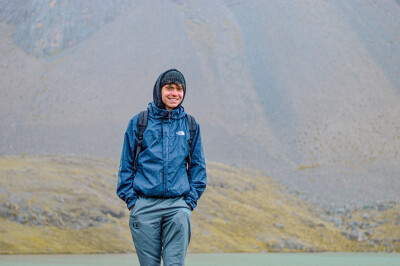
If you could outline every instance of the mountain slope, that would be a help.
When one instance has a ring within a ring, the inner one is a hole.
[[[151,101],[153,84],[158,75],[167,68],[178,68],[184,73],[189,85],[183,106],[200,122],[207,160],[265,170],[282,183],[316,203],[358,204],[371,203],[381,200],[400,200],[399,192],[400,108],[400,38],[398,34],[400,6],[396,1],[375,2],[366,0],[361,3],[335,0],[314,2],[220,1],[185,2],[181,1],[107,1],[99,5],[94,1],[86,1],[82,4],[60,1],[31,1],[23,2],[0,2],[0,9],[0,87],[0,154],[84,154],[119,157],[125,127],[130,118]]]

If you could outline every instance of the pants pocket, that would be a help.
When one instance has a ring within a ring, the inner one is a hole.
[[[181,197],[180,200],[182,206],[190,210],[191,211],[192,211],[191,207],[185,202],[184,197]]]
[[[137,210],[139,206],[141,199],[140,201],[140,197],[137,198],[139,199],[137,199],[135,204],[131,210],[130,212],[130,216],[134,215],[134,214]]]

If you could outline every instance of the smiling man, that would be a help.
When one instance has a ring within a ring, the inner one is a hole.
[[[134,244],[141,265],[160,265],[162,257],[164,265],[184,265],[185,258],[191,235],[191,214],[206,187],[206,168],[200,133],[200,128],[197,122],[191,116],[187,115],[181,105],[186,94],[186,84],[182,73],[175,69],[171,69],[161,74],[156,81],[153,92],[153,102],[148,105],[148,109],[136,115],[130,120],[125,135],[118,178],[117,195],[125,201],[130,212],[130,218],[129,223]]]
[[[162,86],[161,91],[162,100],[165,106],[165,110],[171,111],[178,106],[179,106],[183,99],[184,92],[183,85],[178,83],[177,84],[169,83]]]

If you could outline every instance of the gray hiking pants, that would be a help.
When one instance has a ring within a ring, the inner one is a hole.
[[[160,265],[162,255],[164,266],[174,265],[184,265],[185,258],[191,235],[191,210],[182,197],[161,199],[159,198],[139,197],[130,213],[130,218],[129,223],[133,240],[139,260],[141,266],[147,266]]]

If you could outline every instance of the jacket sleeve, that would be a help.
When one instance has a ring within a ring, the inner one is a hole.
[[[135,204],[137,199],[137,195],[133,188],[133,181],[135,174],[133,166],[134,166],[134,159],[137,143],[137,139],[136,135],[137,129],[137,117],[133,117],[129,123],[125,134],[120,164],[118,175],[117,194],[120,198],[126,202],[128,209],[129,209]]]
[[[191,171],[190,186],[190,190],[189,194],[187,194],[185,198],[185,202],[189,204],[193,209],[197,206],[197,202],[206,188],[207,178],[206,170],[206,166],[202,144],[199,124],[196,122],[197,129],[193,139],[191,150],[192,150],[191,163],[190,167]]]

